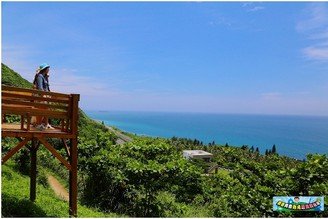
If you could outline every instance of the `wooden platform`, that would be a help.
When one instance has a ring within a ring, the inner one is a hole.
[[[50,129],[40,130],[32,126],[31,126],[29,131],[21,129],[21,124],[7,123],[2,123],[2,136],[17,137],[42,137],[53,138],[64,138],[69,139],[74,137],[76,136],[68,132],[63,132],[60,127],[58,127],[54,129]]]
[[[25,146],[30,150],[31,163],[30,174],[30,200],[35,202],[36,196],[37,155],[37,151],[41,143],[48,150],[66,167],[69,172],[69,215],[77,218],[77,162],[78,152],[77,148],[78,142],[78,103],[80,98],[80,94],[66,94],[41,91],[33,89],[29,89],[7,86],[2,85],[1,89],[2,93],[1,98],[2,102],[1,104],[2,124],[1,129],[2,137],[15,137],[20,142],[1,158],[1,163],[3,164],[21,149]],[[32,118],[52,118],[59,121],[60,127],[53,129],[40,130],[32,126]],[[66,158],[61,155],[49,142],[48,140],[52,138],[61,139],[66,151]],[[18,123],[13,122],[9,123],[10,119],[7,119],[7,116],[13,116]],[[69,143],[65,142],[69,139]],[[26,143],[31,142],[31,144]]]

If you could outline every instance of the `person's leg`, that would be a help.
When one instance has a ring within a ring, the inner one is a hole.
[[[37,116],[36,119],[36,126],[35,127],[39,129],[44,130],[45,128],[45,127],[42,123],[42,117],[41,116]]]
[[[42,117],[40,116],[36,116],[36,125],[41,125],[42,123]]]
[[[48,117],[44,117],[45,123],[45,127],[49,129],[55,129],[49,124],[49,120]]]

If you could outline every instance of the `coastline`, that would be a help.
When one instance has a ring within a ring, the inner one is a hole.
[[[207,114],[159,113],[155,112],[149,113],[110,112],[86,111],[87,115],[95,120],[102,121],[108,126],[118,127],[122,132],[153,137],[172,138],[172,137],[196,139],[206,144],[214,142],[219,145],[233,145],[239,147],[246,145],[250,147],[258,148],[263,155],[266,149],[271,149],[273,145],[276,145],[278,154],[300,160],[305,159],[307,153],[314,154],[316,153],[321,154],[328,153],[328,136],[325,134],[328,133],[328,118],[315,117],[281,116],[227,115]]]
[[[105,124],[105,127],[109,130],[113,132],[119,137],[117,141],[116,142],[116,143],[121,144],[123,144],[127,142],[131,142],[134,140],[129,137],[123,134],[121,130],[116,130],[112,127]],[[96,119],[90,118],[94,121],[98,123],[102,123],[102,121]]]

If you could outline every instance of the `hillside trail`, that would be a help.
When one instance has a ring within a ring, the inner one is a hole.
[[[60,183],[56,178],[51,175],[49,175],[48,178],[48,182],[50,186],[53,190],[57,196],[65,201],[69,201],[69,194],[66,190]]]

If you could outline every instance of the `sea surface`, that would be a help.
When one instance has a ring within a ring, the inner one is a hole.
[[[182,138],[196,139],[201,141],[205,144],[214,142],[223,145],[227,143],[232,146],[240,146],[244,145],[259,147],[260,153],[264,154],[266,149],[271,149],[274,143],[277,149],[277,153],[297,159],[305,159],[307,153],[315,154],[316,153],[328,155],[328,117],[314,116],[292,116],[270,115],[250,115],[228,114],[185,113],[151,112],[122,112],[100,111],[85,111],[89,117],[96,120],[103,121],[106,125],[116,127],[124,131],[139,135],[144,135],[148,136],[170,138],[174,136]]]

